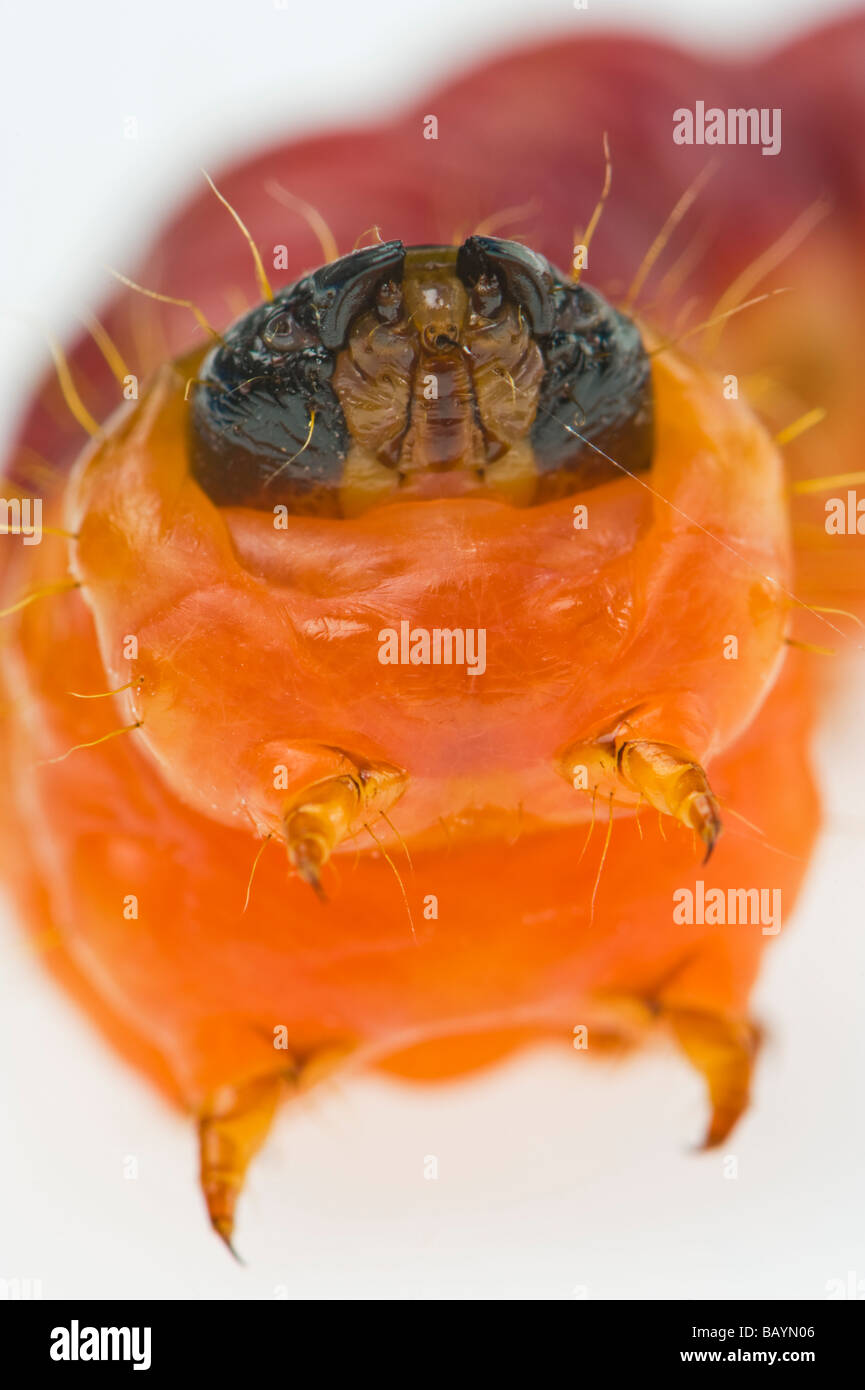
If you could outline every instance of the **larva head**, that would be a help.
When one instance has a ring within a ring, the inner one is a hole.
[[[475,236],[460,247],[404,248],[398,241],[363,250],[306,277],[232,326],[218,347],[164,368],[132,412],[117,419],[81,461],[70,493],[68,524],[78,535],[72,562],[93,611],[111,683],[135,682],[127,697],[131,719],[177,792],[212,817],[245,820],[290,840],[296,867],[313,883],[327,855],[371,823],[400,797],[399,828],[405,835],[432,837],[579,820],[591,814],[592,790],[614,791],[622,807],[644,798],[715,838],[717,816],[697,767],[746,727],[777,673],[786,623],[787,524],[782,472],[776,452],[745,406],[724,396],[720,382],[666,351],[652,357],[635,325],[586,287],[572,284],[525,247]]]
[[[574,284],[535,253],[516,243],[476,236],[459,246],[404,247],[398,240],[358,251],[300,280],[237,322],[204,364],[191,401],[190,449],[195,475],[214,501],[269,509],[277,502],[307,514],[352,516],[386,501],[453,496],[489,496],[523,505],[549,500],[610,477],[614,467],[590,446],[599,440],[625,468],[641,472],[652,460],[652,409],[649,365],[637,328],[590,289]]]

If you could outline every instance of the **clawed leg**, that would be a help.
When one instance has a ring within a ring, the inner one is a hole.
[[[357,760],[356,766],[342,774],[327,778],[307,788],[283,806],[282,827],[289,860],[300,876],[322,897],[321,870],[339,844],[363,826],[369,818],[387,811],[404,789],[405,777],[400,771],[386,764]]]
[[[236,1209],[249,1167],[266,1140],[280,1104],[286,1099],[308,1090],[329,1076],[344,1063],[354,1050],[354,1045],[348,1042],[326,1044],[311,1052],[303,1053],[281,1071],[256,1078],[236,1086],[225,1086],[213,1092],[199,1110],[198,1125],[200,1160],[200,1181],[211,1225],[235,1257],[239,1259],[233,1243]]]
[[[746,1019],[727,1018],[696,1010],[670,1008],[662,1011],[669,1022],[679,1045],[706,1082],[711,1109],[711,1119],[701,1147],[707,1150],[723,1143],[748,1107],[752,1072],[759,1043],[758,1029]]]
[[[642,740],[622,742],[617,748],[618,770],[625,783],[661,812],[670,815],[698,833],[706,846],[705,863],[710,856],[721,831],[719,808],[702,767],[684,752],[669,745]]]
[[[221,1088],[210,1097],[199,1115],[200,1181],[211,1225],[235,1257],[239,1259],[232,1243],[236,1207],[249,1165],[266,1139],[280,1101],[288,1094],[289,1078],[285,1075],[270,1075],[249,1082],[242,1086]]]
[[[686,752],[669,744],[642,739],[611,738],[570,745],[558,760],[558,771],[578,790],[585,790],[594,795],[613,796],[618,804],[638,804],[643,801],[697,832],[706,847],[705,861],[709,858],[721,832],[721,821],[718,805],[702,767]]]

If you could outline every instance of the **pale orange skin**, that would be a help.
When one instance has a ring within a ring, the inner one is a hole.
[[[575,1026],[587,1024],[591,1045],[640,1039],[656,1017],[666,1020],[707,1079],[714,1112],[708,1140],[723,1139],[746,1102],[754,1038],[746,1003],[767,938],[758,926],[683,926],[673,922],[673,890],[693,885],[780,888],[787,922],[816,827],[817,808],[804,750],[811,718],[802,671],[790,657],[779,680],[789,619],[787,509],[779,455],[744,406],[723,399],[718,382],[669,352],[654,359],[658,438],[649,491],[631,478],[533,509],[473,498],[386,505],[352,521],[291,517],[288,531],[275,530],[269,512],[219,511],[187,475],[183,391],[196,359],[159,373],[139,404],[121,411],[81,458],[54,519],[78,537],[21,549],[5,577],[5,602],[72,571],[81,588],[34,603],[10,619],[2,659],[10,781],[3,809],[9,873],[46,957],[134,1064],[202,1119],[203,1182],[214,1227],[229,1238],[237,1190],[286,1082],[310,1081],[335,1059],[425,1077],[457,1074],[539,1038],[570,1046]],[[707,768],[727,829],[710,865],[701,867],[696,837],[656,811],[617,800],[607,853],[609,795],[574,791],[556,765],[563,748],[620,728],[684,748]],[[408,781],[388,821],[375,819],[339,847],[323,874],[324,902],[289,867],[279,841],[286,791],[273,789],[273,766],[289,768],[289,793],[340,770],[342,751],[395,765]],[[376,633],[406,617],[417,625],[487,628],[487,673],[473,679],[462,668],[381,666]],[[48,765],[38,764],[132,723],[141,727]],[[132,689],[103,701],[71,698],[132,683]],[[589,529],[574,530],[573,507],[589,506]],[[723,659],[727,636],[738,637],[738,660]],[[138,637],[138,660],[123,657],[127,636]],[[289,1050],[274,1049],[274,1030],[285,1026]],[[138,898],[138,919],[123,916],[129,894]],[[594,801],[598,823],[583,854]]]
[[[351,521],[289,516],[287,531],[275,529],[271,511],[217,510],[189,477],[184,434],[183,372],[166,372],[139,407],[84,458],[70,487],[65,524],[78,535],[72,564],[95,618],[109,685],[142,682],[124,698],[124,722],[142,721],[141,735],[176,792],[210,818],[278,833],[285,790],[272,788],[273,766],[289,768],[289,790],[307,785],[340,763],[333,746],[398,766],[409,776],[397,818],[400,832],[414,843],[451,843],[466,818],[476,840],[491,812],[493,834],[519,809],[519,826],[585,820],[589,808],[553,770],[563,745],[605,732],[626,720],[631,734],[681,745],[703,762],[724,748],[748,725],[777,672],[789,619],[787,522],[781,461],[748,411],[721,399],[716,381],[665,358],[655,371],[659,434],[650,487],[629,479],[532,509],[476,499],[386,505]],[[474,678],[460,667],[381,666],[377,634],[406,616],[416,625],[487,629],[487,672]],[[137,634],[141,658],[132,664],[122,656],[125,635]],[[581,502],[590,508],[589,529],[575,531],[572,512]],[[738,637],[738,659],[722,659],[727,634]]]

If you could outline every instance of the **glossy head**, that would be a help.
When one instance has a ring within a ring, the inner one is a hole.
[[[652,461],[653,417],[648,360],[636,326],[590,289],[571,282],[539,255],[516,243],[476,235],[461,245],[405,248],[398,240],[357,251],[305,277],[238,321],[204,362],[193,396],[189,441],[194,474],[214,502],[268,509],[281,502],[297,513],[350,517],[385,502],[453,496],[488,496],[523,507],[583,489],[616,473],[606,454],[630,471],[644,471]]]

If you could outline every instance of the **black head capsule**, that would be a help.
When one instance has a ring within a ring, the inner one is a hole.
[[[635,325],[590,288],[575,284],[536,252],[514,242],[474,235],[459,247],[405,247],[397,240],[354,252],[305,277],[238,321],[205,360],[191,398],[190,453],[193,474],[215,503],[268,509],[285,502],[292,511],[334,516],[352,515],[390,500],[482,495],[524,507],[589,488],[652,464],[653,420],[650,363]]]

